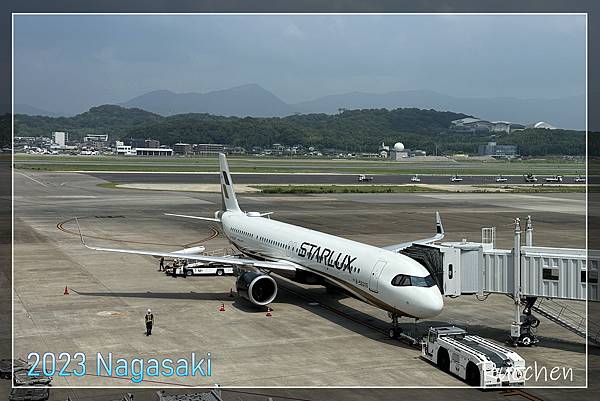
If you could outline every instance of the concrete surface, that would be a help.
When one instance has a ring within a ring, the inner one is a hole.
[[[270,386],[464,386],[463,382],[420,360],[418,351],[390,340],[377,330],[389,327],[386,313],[348,297],[327,295],[322,288],[297,285],[281,279],[282,291],[273,306],[274,316],[269,318],[244,300],[228,297],[234,278],[209,278],[171,279],[156,271],[157,261],[149,257],[93,252],[81,247],[72,218],[79,215],[83,231],[93,245],[172,250],[187,244],[202,243],[210,249],[225,247],[228,242],[221,236],[202,242],[215,234],[208,223],[163,216],[165,212],[211,216],[220,206],[220,194],[153,192],[96,187],[102,180],[83,174],[25,172],[27,176],[15,174],[15,351],[19,357],[31,352],[110,352],[122,357],[175,357],[211,351],[213,358],[213,377],[188,380],[161,377],[143,386],[185,385]],[[496,225],[499,248],[512,246],[512,218],[533,215],[535,227],[535,243],[546,246],[585,247],[585,194],[329,194],[325,196],[268,196],[240,195],[240,202],[245,210],[275,211],[273,218],[380,246],[426,236],[433,232],[433,212],[439,209],[450,241],[465,238],[479,240],[481,227]],[[472,297],[446,299],[446,310],[432,322],[422,321],[419,326],[450,323],[467,327],[470,331],[501,342],[506,337],[512,317],[511,300],[497,294],[480,303]],[[538,333],[542,341],[538,347],[518,350],[530,365],[572,367],[574,382],[532,383],[528,385],[585,385],[585,358],[584,340],[543,319]],[[126,380],[88,375],[80,379],[55,379],[54,386],[107,385],[134,385]],[[155,312],[157,323],[152,337],[143,336],[143,313],[148,306]],[[469,391],[476,399],[503,396]],[[345,313],[343,317],[313,302],[325,304]],[[64,286],[70,287],[70,296],[63,295]],[[216,311],[223,301],[226,312]]]

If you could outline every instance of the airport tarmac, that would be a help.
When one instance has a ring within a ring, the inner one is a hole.
[[[106,353],[125,358],[180,357],[210,352],[212,356],[212,378],[179,379],[172,377],[152,378],[139,384],[146,386],[184,385],[265,386],[466,386],[463,382],[420,359],[419,351],[384,336],[389,323],[386,313],[349,297],[327,294],[322,287],[303,286],[280,278],[280,294],[273,304],[273,318],[241,299],[229,297],[234,277],[170,278],[157,271],[158,261],[150,257],[94,252],[81,246],[72,217],[78,216],[89,243],[123,248],[174,250],[190,244],[203,244],[209,249],[225,248],[229,243],[207,223],[164,216],[165,212],[211,216],[220,206],[220,194],[168,192],[102,188],[97,174],[23,172],[15,175],[14,324],[15,354],[24,358],[31,351]],[[585,194],[397,194],[338,194],[291,196],[243,195],[238,198],[244,210],[275,211],[273,218],[375,245],[386,245],[429,236],[434,230],[434,210],[440,210],[449,240],[480,240],[482,226],[497,226],[498,248],[509,248],[512,244],[512,218],[532,215],[535,226],[534,241],[538,245],[585,248]],[[530,365],[573,368],[573,381],[529,381],[528,386],[585,386],[586,349],[583,339],[541,317],[539,346],[517,350]],[[512,319],[512,301],[506,296],[492,295],[483,303],[470,296],[447,300],[444,312],[433,320],[419,322],[419,328],[453,323],[481,336],[501,342],[507,337]],[[90,375],[79,378],[55,378],[53,386],[135,385],[130,380]],[[143,314],[148,307],[156,314],[155,332],[150,338],[144,335]],[[584,312],[584,303],[573,304]],[[404,322],[405,330],[413,327],[412,323]],[[226,311],[217,311],[222,302]],[[87,372],[96,370],[92,362]],[[71,294],[63,295],[65,285]]]

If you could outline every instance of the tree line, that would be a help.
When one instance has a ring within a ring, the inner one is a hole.
[[[77,140],[88,134],[96,133],[109,134],[111,139],[126,140],[130,138],[157,139],[163,144],[171,146],[175,143],[221,143],[250,149],[255,146],[269,147],[276,143],[289,146],[298,144],[308,147],[313,146],[319,149],[333,148],[351,152],[375,152],[381,142],[391,145],[400,140],[407,148],[425,150],[429,154],[435,153],[444,154],[460,152],[476,154],[479,146],[493,140],[501,144],[513,144],[518,146],[519,153],[526,155],[541,155],[560,154],[577,155],[585,153],[585,132],[576,131],[533,129],[507,134],[484,132],[457,132],[449,130],[452,121],[470,116],[465,114],[412,108],[347,110],[339,114],[302,114],[280,118],[228,117],[205,114],[183,114],[165,117],[139,109],[128,109],[113,105],[105,105],[92,108],[87,112],[71,117],[52,117],[15,115],[15,136],[50,136],[52,131],[67,131],[71,139]]]

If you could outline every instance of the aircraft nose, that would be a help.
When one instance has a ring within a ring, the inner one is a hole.
[[[428,296],[426,297],[426,301],[422,303],[422,308],[421,318],[429,318],[434,317],[440,314],[443,309],[444,304],[443,297],[437,286],[432,287],[428,288],[429,292]]]

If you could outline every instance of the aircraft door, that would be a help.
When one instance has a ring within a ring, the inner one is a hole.
[[[387,263],[385,260],[384,260],[379,259],[375,264],[372,269],[371,274],[369,280],[369,290],[376,293],[378,292],[378,285],[379,279],[383,270]]]

